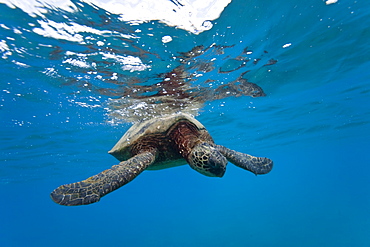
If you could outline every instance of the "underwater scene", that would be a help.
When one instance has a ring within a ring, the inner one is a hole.
[[[289,0],[285,1],[259,0],[159,0],[155,1],[77,0],[0,0],[0,151],[0,246],[139,246],[221,246],[239,247],[300,246],[361,247],[370,246],[370,2],[363,0]]]

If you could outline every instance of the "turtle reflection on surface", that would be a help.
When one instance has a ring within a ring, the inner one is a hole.
[[[214,45],[205,49],[201,46],[194,47],[190,52],[181,53],[179,59],[181,64],[169,72],[158,76],[161,81],[147,85],[140,85],[139,80],[133,81],[126,87],[124,93],[118,98],[110,99],[108,103],[109,116],[114,120],[122,119],[129,122],[135,122],[163,115],[167,115],[182,112],[196,116],[199,110],[205,102],[231,97],[247,96],[256,97],[261,97],[266,95],[261,87],[256,84],[250,82],[243,76],[250,71],[245,71],[240,74],[236,80],[229,82],[223,82],[221,85],[211,86],[213,80],[207,80],[208,87],[203,86],[193,81],[198,81],[198,73],[206,73],[214,71],[215,67],[213,61],[205,61],[199,57],[212,48],[216,49],[216,54],[223,54],[224,47]],[[227,71],[219,69],[218,72],[224,74],[236,71],[244,67],[238,64],[233,67],[230,63],[227,67]],[[249,61],[244,53],[236,59],[242,60],[245,65]],[[271,63],[263,66],[271,65]]]

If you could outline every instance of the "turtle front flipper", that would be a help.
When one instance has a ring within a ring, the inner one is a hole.
[[[261,174],[265,174],[271,171],[271,170],[273,166],[273,161],[267,158],[253,156],[232,150],[220,145],[215,145],[216,149],[220,151],[219,152],[225,156],[227,160],[235,165],[251,172],[257,175]]]
[[[123,161],[100,173],[80,182],[73,183],[60,186],[53,191],[50,195],[53,201],[61,205],[71,206],[91,204],[99,201],[101,197],[117,189],[131,181],[155,161],[156,156],[156,152],[151,152],[147,151],[139,154],[125,161]]]

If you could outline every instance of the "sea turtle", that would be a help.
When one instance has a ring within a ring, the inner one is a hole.
[[[129,182],[139,175],[144,169],[162,169],[185,164],[187,162],[190,167],[204,175],[212,177],[222,177],[225,173],[227,162],[228,161],[255,174],[266,174],[272,169],[273,163],[270,159],[256,157],[246,154],[234,151],[220,145],[216,145],[208,132],[202,124],[191,116],[186,114],[173,114],[175,115],[159,117],[137,123],[132,126],[109,152],[121,162],[100,173],[80,182],[73,183],[60,186],[51,193],[51,198],[57,203],[63,205],[81,205],[90,204],[99,201],[101,197],[115,190]]]

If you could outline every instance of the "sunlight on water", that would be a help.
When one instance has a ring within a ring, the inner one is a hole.
[[[143,0],[139,2],[135,1],[127,2],[110,0],[106,1],[96,0],[77,1],[53,0],[28,0],[28,2],[12,0],[3,0],[9,7],[13,8],[18,7],[33,17],[42,16],[51,8],[63,10],[63,11],[74,12],[80,11],[83,6],[87,3],[91,5],[95,9],[101,8],[113,14],[118,15],[120,20],[135,25],[154,20],[159,20],[169,26],[175,26],[189,31],[195,34],[211,29],[213,25],[211,21],[217,19],[223,10],[232,0],[217,0],[209,3],[198,0],[194,0],[183,3],[179,1],[171,1],[159,0],[154,2],[149,0]],[[74,38],[63,32],[64,38],[73,38],[68,40],[74,41]],[[52,33],[56,34],[54,29],[48,29]],[[58,26],[65,26],[61,22]],[[83,27],[83,29],[91,29],[88,27]],[[58,33],[57,38],[62,37]]]
[[[186,38],[171,38],[183,35],[181,31],[170,36],[166,35],[165,26],[157,22],[144,23],[140,25],[122,21],[120,17],[80,2],[67,11],[61,11],[44,5],[40,14],[33,9],[29,10],[34,16],[26,27],[17,27],[11,28],[2,23],[3,29],[19,37],[15,39],[9,38],[1,41],[2,57],[21,67],[26,67],[33,71],[41,72],[55,85],[69,88],[74,97],[68,101],[82,107],[96,108],[101,107],[105,109],[110,123],[115,124],[122,122],[134,122],[158,116],[182,112],[196,115],[205,102],[242,95],[256,97],[265,96],[263,89],[254,83],[248,81],[245,75],[252,69],[273,65],[278,61],[268,56],[267,50],[257,55],[247,47],[239,45],[222,46],[215,43],[191,47],[187,50],[169,49],[173,43],[186,42]],[[91,14],[101,21],[88,21],[89,18],[78,18],[81,12]],[[39,35],[34,48],[24,41],[35,35]],[[45,61],[35,64],[27,64],[27,57]],[[94,96],[85,96],[85,91]],[[231,56],[229,50],[233,50],[234,56]],[[54,44],[57,40],[61,41],[58,45]]]

